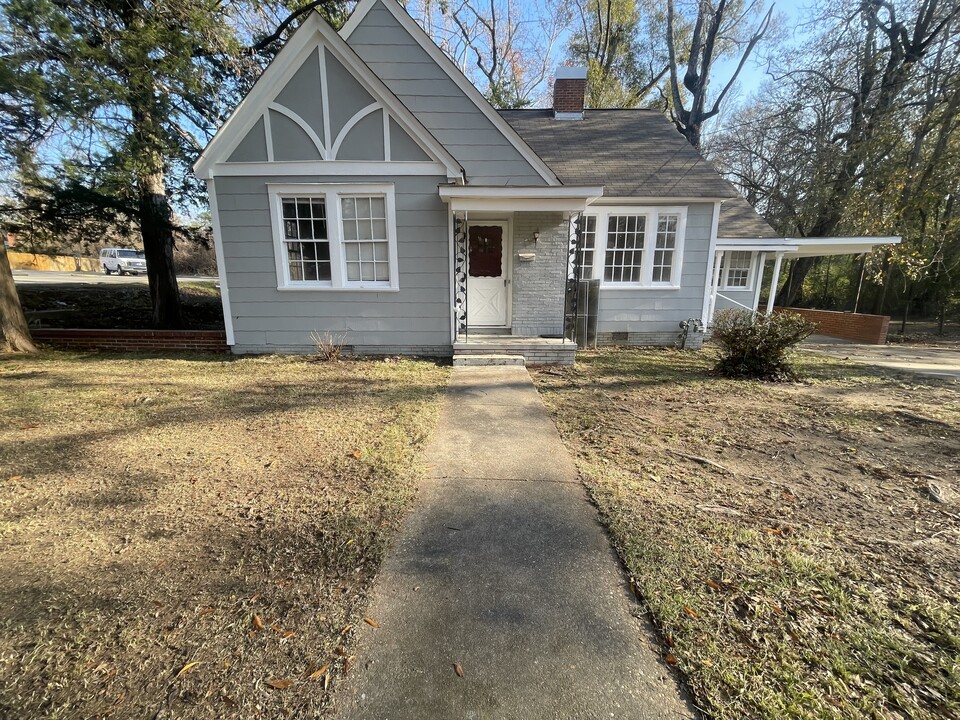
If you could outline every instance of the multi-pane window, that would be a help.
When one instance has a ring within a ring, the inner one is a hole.
[[[282,199],[282,213],[283,235],[289,272],[290,282],[331,282],[331,259],[325,201],[323,198],[293,197]]]
[[[652,268],[652,282],[657,283],[671,283],[674,261],[674,255],[676,251],[679,216],[675,214],[659,214],[658,219],[657,233]]]
[[[341,220],[343,232],[343,243],[347,282],[388,282],[390,278],[389,247],[387,228],[385,198],[373,196],[371,197],[341,197]]]
[[[581,217],[582,223],[580,243],[580,255],[579,259],[580,267],[580,277],[583,279],[591,279],[593,275],[594,258],[596,250],[596,241],[597,217],[594,215],[585,215]]]
[[[393,185],[384,183],[328,184],[268,184],[274,241],[278,289],[301,290],[367,290],[379,292],[399,289],[397,274],[397,247],[394,192]]]
[[[723,287],[728,288],[748,288],[750,284],[749,278],[752,261],[752,254],[748,251],[729,251],[723,253],[721,261],[721,272],[723,279]]]
[[[618,283],[640,283],[642,278],[642,264],[646,231],[646,215],[610,215],[608,219],[604,276],[604,281]]]

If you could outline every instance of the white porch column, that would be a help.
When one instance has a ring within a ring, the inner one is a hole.
[[[761,289],[767,253],[761,252],[758,258],[754,289],[754,295],[752,304],[752,308],[755,314],[758,311]]]
[[[771,314],[774,306],[774,302],[778,286],[779,276],[781,269],[783,257],[783,253],[777,253],[774,266],[767,305],[766,310],[767,315]]]
[[[724,251],[718,251],[715,256],[708,313],[704,323],[708,325],[712,322],[714,315],[720,276],[721,264],[724,255]]]

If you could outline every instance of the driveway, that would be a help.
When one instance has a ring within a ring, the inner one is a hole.
[[[135,276],[127,275],[122,276],[112,275],[108,276],[102,273],[86,272],[44,271],[28,270],[14,270],[13,273],[16,284],[54,284],[58,285],[93,284],[147,284],[147,275],[139,275]],[[182,283],[199,282],[218,282],[218,277],[198,276],[178,276],[178,282]]]
[[[820,336],[813,336],[801,346],[807,350],[822,353],[834,358],[879,367],[926,376],[951,380],[960,382],[960,344],[953,346],[891,345],[881,345],[859,344],[848,341]]]

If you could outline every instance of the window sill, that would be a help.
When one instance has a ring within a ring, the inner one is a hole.
[[[625,290],[634,291],[638,290],[645,291],[673,291],[680,290],[680,285],[650,285],[628,284],[605,284],[601,283],[600,290]]]
[[[726,292],[743,292],[752,291],[754,288],[748,286],[746,287],[734,287],[720,286],[717,291]]]
[[[364,287],[356,286],[339,287],[331,286],[305,285],[301,286],[289,285],[287,286],[278,286],[277,290],[281,292],[355,292],[378,293],[388,293],[399,292],[400,288],[392,286],[368,286]]]

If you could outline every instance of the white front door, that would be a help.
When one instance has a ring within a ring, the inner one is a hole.
[[[508,327],[508,237],[506,223],[489,221],[468,226],[467,324],[471,327]]]

